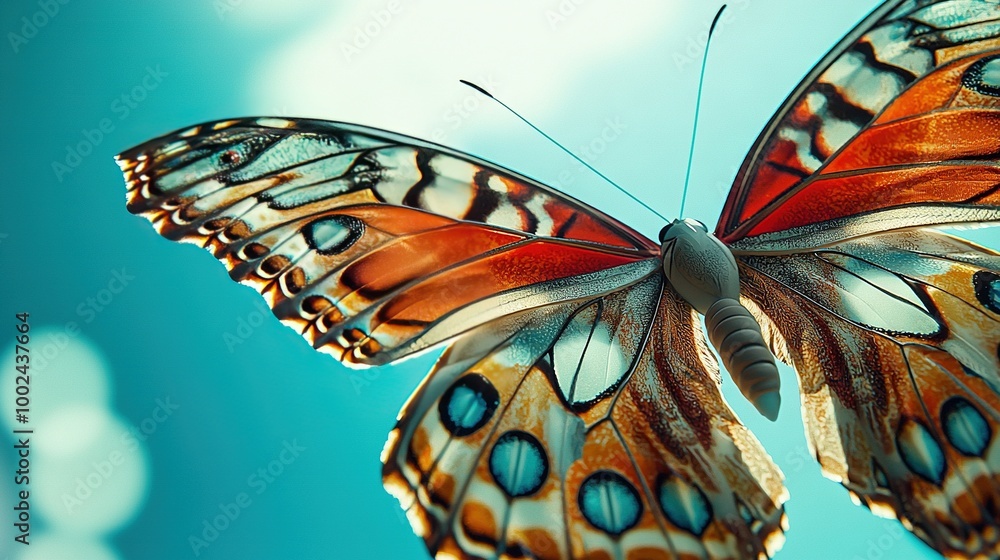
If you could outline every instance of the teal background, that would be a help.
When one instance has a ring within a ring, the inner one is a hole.
[[[510,116],[457,83],[460,77],[480,82],[649,204],[672,218],[680,204],[703,35],[717,6],[694,1],[616,3],[605,0],[520,1],[493,5],[423,0],[285,3],[244,0],[152,2],[65,2],[5,1],[0,6],[0,108],[2,112],[3,202],[0,206],[0,257],[4,294],[0,308],[0,349],[13,338],[14,312],[30,311],[36,350],[66,342],[33,378],[33,463],[32,546],[13,544],[10,438],[3,441],[0,557],[109,559],[250,558],[425,558],[427,553],[381,485],[379,453],[400,406],[434,360],[433,353],[379,370],[353,371],[314,351],[294,333],[260,312],[260,299],[250,289],[234,286],[208,252],[167,242],[124,209],[123,184],[112,155],[141,141],[199,122],[233,116],[277,114],[359,122],[436,140],[528,174],[615,215],[652,238],[663,223],[614,191]],[[837,40],[876,5],[872,0],[809,3],[784,0],[742,0],[731,4],[710,53],[687,215],[714,224],[736,170],[759,131],[790,89]],[[935,558],[914,536],[852,504],[843,488],[822,478],[804,443],[794,376],[783,368],[783,411],[775,425],[761,419],[726,380],[726,397],[784,470],[792,497],[787,507],[791,525],[781,559]],[[74,481],[100,471],[100,461],[129,438],[82,437],[99,459],[70,460],[78,434],[122,434],[152,426],[142,443],[121,449],[124,459],[79,508],[59,508]],[[227,505],[240,502],[239,516],[196,554],[190,542]],[[83,142],[93,147],[70,171],[53,168]],[[46,7],[55,12],[28,39],[22,27]],[[962,233],[993,248],[1000,247],[996,229]],[[5,373],[0,410],[8,424],[13,390]],[[611,120],[622,130],[604,146],[595,143]],[[282,467],[269,483],[250,476],[270,464]],[[379,30],[365,43],[356,39],[366,25]],[[113,296],[97,311],[87,299]],[[162,403],[177,407],[165,417]]]

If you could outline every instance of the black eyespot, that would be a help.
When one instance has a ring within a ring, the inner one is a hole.
[[[532,434],[517,430],[513,430],[505,433],[498,438],[491,451],[488,464],[490,473],[499,487],[510,497],[515,498],[530,496],[541,489],[549,476],[549,462],[543,446]]]
[[[967,88],[981,94],[996,97],[1000,97],[1000,55],[993,56],[984,58],[971,65],[964,73],[962,79],[962,85]]]
[[[231,165],[235,165],[239,164],[241,158],[239,153],[234,150],[228,150],[220,155],[219,159],[221,163],[228,166]]]
[[[441,421],[449,432],[456,436],[462,437],[474,433],[488,423],[499,405],[499,393],[488,379],[478,373],[471,373],[459,379],[447,390],[438,403],[438,409]]]
[[[957,449],[964,455],[972,457],[982,457],[986,451],[992,438],[992,431],[988,422],[975,406],[962,397],[951,397],[941,408],[940,416],[944,435],[950,444]]]
[[[638,492],[630,482],[618,473],[608,470],[602,470],[591,475],[581,484],[577,498],[580,510],[586,520],[595,527],[613,536],[618,537],[639,523],[643,512],[643,506]]]
[[[307,242],[312,249],[323,255],[339,254],[351,247],[361,238],[365,231],[365,224],[360,219],[347,215],[333,215],[312,222],[303,228],[303,233]]]
[[[973,276],[973,286],[976,296],[980,303],[992,312],[1000,314],[1000,276],[992,272],[984,270],[979,270]]]

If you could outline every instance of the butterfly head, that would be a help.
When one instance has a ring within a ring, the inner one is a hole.
[[[699,221],[691,218],[678,218],[660,230],[659,237],[660,243],[662,244],[671,239],[684,235],[689,235],[692,233],[698,233],[703,234],[708,233],[708,229],[706,225]]]

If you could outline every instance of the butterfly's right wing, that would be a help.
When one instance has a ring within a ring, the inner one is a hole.
[[[891,0],[882,4],[824,57],[789,96],[760,135],[741,166],[714,233],[736,251],[754,252],[808,249],[844,239],[898,228],[979,222],[1000,222],[1000,191],[997,186],[1000,116],[1000,4],[992,0]]]
[[[743,293],[773,341],[773,350],[798,373],[809,442],[825,472],[877,513],[896,517],[931,546],[951,558],[1000,558],[1000,330],[995,299],[999,263],[994,252],[925,228],[952,224],[975,225],[1000,221],[998,174],[1000,141],[1000,3],[988,0],[891,0],[882,4],[818,64],[782,105],[745,160],[719,222],[716,235],[729,244],[740,264]]]
[[[800,380],[804,419],[810,447],[828,477],[844,484],[856,501],[880,515],[899,518],[907,528],[948,558],[1000,559],[1000,254],[937,231],[915,229],[874,235],[792,255],[742,255],[740,261],[743,292],[777,355],[795,368]]]
[[[782,476],[752,434],[736,418],[722,398],[714,359],[704,344],[699,316],[663,282],[658,262],[652,260],[648,275],[627,287],[598,297],[582,298],[520,313],[478,328],[450,346],[403,410],[383,453],[385,487],[400,500],[414,528],[437,558],[757,559],[770,557],[783,543],[785,491]]]

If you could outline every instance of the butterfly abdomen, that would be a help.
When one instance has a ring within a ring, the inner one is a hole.
[[[780,379],[774,359],[763,338],[759,324],[746,308],[737,300],[730,298],[721,298],[711,305],[705,315],[705,321],[710,341],[719,353],[726,368],[743,394],[767,417],[774,420],[779,409],[778,391],[780,387]]]
[[[763,415],[772,420],[776,419],[780,404],[779,390],[780,380],[773,356],[763,338],[760,327],[753,316],[739,301],[740,288],[738,268],[731,251],[699,222],[692,220],[676,220],[661,233],[664,274],[671,285],[693,308],[704,315],[710,341],[719,353],[725,367],[742,393]]]

